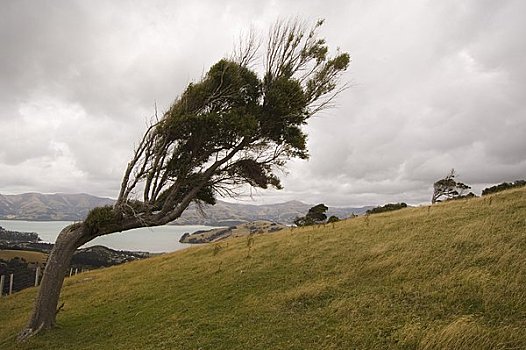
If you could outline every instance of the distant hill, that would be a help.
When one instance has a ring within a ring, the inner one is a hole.
[[[11,219],[37,221],[48,221],[55,220],[74,221],[83,220],[86,216],[89,210],[95,207],[113,204],[114,201],[108,198],[103,198],[97,197],[87,194],[52,194],[26,193],[18,195],[0,195],[0,219]]]
[[[51,194],[27,193],[18,195],[0,195],[0,219],[10,219],[36,221],[51,221],[55,220],[74,221],[83,220],[90,209],[99,206],[110,205],[114,203],[113,199],[97,197],[87,194]],[[175,223],[181,225],[194,225],[229,226],[259,220],[268,220],[286,224],[290,224],[296,217],[305,215],[312,205],[303,203],[299,201],[291,201],[283,203],[264,205],[242,204],[219,201],[213,206],[205,206],[202,212],[193,204]],[[372,207],[348,208],[330,207],[328,215],[335,215],[341,218],[346,218],[353,213],[357,215],[361,214]]]
[[[196,206],[192,206],[174,223],[183,225],[196,224],[215,226],[230,226],[250,222],[262,220],[274,221],[278,223],[291,224],[296,217],[300,216],[304,216],[313,205],[304,203],[299,201],[290,201],[282,203],[262,205],[231,203],[222,201],[218,201],[216,205],[212,206],[205,206],[202,214]],[[373,207],[329,207],[328,216],[335,215],[341,218],[346,218],[353,214],[359,215],[364,213],[369,209]]]

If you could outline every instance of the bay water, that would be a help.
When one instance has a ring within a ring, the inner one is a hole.
[[[116,250],[139,251],[154,253],[170,252],[182,249],[192,245],[180,243],[179,239],[185,232],[192,233],[199,230],[208,230],[216,227],[198,225],[167,225],[147,228],[140,228],[99,237],[89,242],[83,247],[87,247],[97,245],[102,245]],[[0,226],[7,230],[23,232],[34,232],[38,234],[42,241],[47,242],[54,243],[60,231],[65,227],[74,222],[64,221],[33,221],[11,220],[0,220]]]

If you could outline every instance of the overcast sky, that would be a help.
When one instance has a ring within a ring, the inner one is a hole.
[[[526,178],[526,1],[485,0],[327,1],[47,1],[0,0],[0,193],[45,192],[87,193],[115,198],[125,166],[157,103],[158,109],[163,112],[189,82],[197,80],[214,62],[230,54],[240,33],[252,27],[264,35],[275,19],[297,17],[313,22],[320,17],[326,19],[322,32],[331,47],[350,52],[352,63],[344,78],[352,86],[337,99],[337,107],[311,120],[308,126],[310,161],[292,161],[282,177],[284,191],[260,191],[247,203],[280,202],[292,199],[338,206],[378,205],[399,200],[414,204],[430,201],[433,183],[455,168],[461,181],[471,185],[478,192],[489,184]]]

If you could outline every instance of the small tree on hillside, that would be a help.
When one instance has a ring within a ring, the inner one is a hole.
[[[309,209],[308,213],[303,217],[295,218],[294,223],[298,226],[307,226],[322,223],[328,218],[325,213],[329,208],[323,204],[319,204]]]
[[[433,186],[434,190],[432,198],[432,202],[433,204],[443,199],[448,200],[458,198],[464,196],[465,192],[471,188],[471,187],[461,182],[455,181],[456,174],[453,168],[446,177],[435,182]]]
[[[314,221],[318,223],[323,222],[327,219],[327,215],[325,213],[327,212],[328,208],[328,207],[323,204],[319,204],[309,209],[308,214],[307,212],[306,217],[310,218]]]
[[[348,53],[339,53],[329,57],[327,44],[317,34],[322,20],[310,29],[296,21],[282,21],[273,26],[266,45],[261,78],[253,68],[259,47],[254,39],[247,40],[234,58],[219,60],[200,81],[190,84],[165,113],[146,130],[124,173],[118,198],[113,206],[94,208],[85,220],[65,227],[59,234],[46,266],[32,315],[26,327],[17,338],[23,340],[39,332],[54,327],[58,301],[64,278],[74,252],[77,248],[99,236],[141,227],[163,225],[178,219],[191,202],[215,204],[217,195],[236,195],[236,188],[245,184],[260,188],[281,187],[275,172],[291,158],[307,158],[306,135],[301,128],[314,114],[327,107],[342,88],[339,78],[350,62]]]
[[[333,215],[331,216],[327,219],[327,223],[332,223],[339,222],[340,220],[337,216]]]

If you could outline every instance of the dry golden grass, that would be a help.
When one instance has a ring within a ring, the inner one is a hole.
[[[518,189],[487,197],[464,201],[457,201],[352,219],[323,227],[309,227],[212,244],[68,278],[62,296],[66,308],[58,316],[59,328],[32,339],[29,343],[15,346],[13,340],[29,313],[35,290],[27,290],[0,301],[0,348],[5,349],[199,349],[526,349],[526,189]]]

